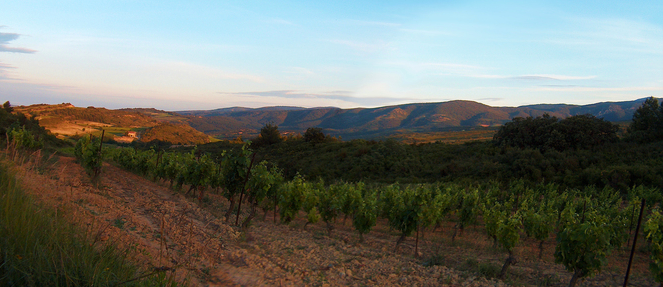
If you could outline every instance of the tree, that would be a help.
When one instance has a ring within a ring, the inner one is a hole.
[[[560,151],[571,149],[587,149],[607,143],[617,141],[617,136],[618,126],[609,122],[589,114],[572,116],[565,119],[560,120],[545,113],[543,116],[534,118],[530,117],[526,118],[514,118],[511,122],[504,124],[496,134],[493,139],[494,144],[501,147],[511,146],[521,148],[534,148],[543,151],[554,149]]]
[[[321,143],[325,141],[325,136],[321,128],[309,127],[306,131],[304,135],[304,139],[306,142],[317,143]]]
[[[282,142],[283,140],[277,126],[272,122],[266,124],[262,127],[260,131],[260,135],[254,139],[252,141],[251,147],[255,149],[265,146],[276,144]]]
[[[267,123],[262,129],[261,127],[260,136],[266,145],[270,145],[278,143],[280,143],[282,140],[280,133],[278,129],[278,126],[273,123]]]
[[[650,142],[663,140],[663,105],[660,105],[656,98],[651,97],[646,99],[642,106],[635,111],[632,121],[627,131],[628,133],[628,139],[638,142]]]
[[[598,118],[590,114],[585,114],[583,115],[577,115],[569,117],[560,121],[556,130],[559,130],[564,136],[565,146],[570,148],[579,149],[585,149],[611,142],[615,142],[618,140],[617,133],[619,126],[603,119]]]
[[[11,113],[13,112],[13,108],[10,103],[11,102],[7,101],[3,104],[3,108],[7,113]]]

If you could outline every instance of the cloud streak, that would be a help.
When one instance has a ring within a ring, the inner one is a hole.
[[[14,80],[9,74],[8,70],[12,70],[16,68],[16,67],[0,62],[0,80]]]
[[[13,41],[17,39],[21,36],[20,34],[12,33],[1,33],[0,31],[0,52],[4,52],[25,53],[34,53],[37,51],[31,49],[16,47],[10,47],[8,46],[9,42]],[[4,27],[5,26],[0,26],[0,28]]]

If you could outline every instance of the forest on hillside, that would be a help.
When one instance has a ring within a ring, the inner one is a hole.
[[[448,182],[497,182],[508,183],[514,180],[524,180],[530,184],[555,183],[563,187],[595,186],[601,188],[606,186],[621,190],[637,185],[663,186],[663,149],[660,124],[663,119],[663,111],[655,98],[648,99],[636,114],[625,135],[619,139],[617,125],[590,115],[580,115],[562,119],[546,115],[538,117],[517,118],[501,127],[492,141],[478,141],[461,144],[449,144],[440,142],[413,144],[404,144],[391,139],[379,141],[371,140],[360,140],[342,141],[323,134],[321,129],[310,128],[302,137],[280,137],[276,125],[265,125],[260,136],[252,140],[259,161],[264,160],[282,169],[285,178],[292,178],[297,174],[311,180],[389,183]],[[239,147],[240,143],[224,141],[196,147],[200,151],[210,153],[219,159],[222,151]],[[317,138],[308,135],[312,131],[319,133]]]

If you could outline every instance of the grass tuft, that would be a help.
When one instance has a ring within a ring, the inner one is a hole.
[[[66,220],[62,213],[35,203],[33,199],[21,190],[14,175],[8,168],[6,163],[0,163],[0,286],[158,286],[177,285],[172,278],[172,274],[161,273],[136,280],[132,280],[143,275],[138,267],[128,261],[130,250],[120,250],[110,243],[102,246],[96,244],[83,232]]]

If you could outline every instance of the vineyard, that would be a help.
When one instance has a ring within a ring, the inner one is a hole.
[[[124,169],[153,180],[167,182],[172,189],[196,196],[200,202],[204,201],[206,192],[220,195],[228,201],[229,207],[225,213],[225,221],[243,230],[249,230],[260,208],[265,215],[271,213],[285,225],[302,216],[308,226],[323,221],[328,234],[333,234],[336,225],[345,225],[346,220],[350,220],[360,243],[379,220],[385,220],[391,230],[400,234],[391,249],[396,253],[404,241],[414,236],[415,244],[413,256],[430,258],[435,255],[419,253],[419,240],[425,236],[449,236],[452,242],[469,227],[480,227],[506,257],[496,277],[504,279],[509,273],[509,268],[520,261],[512,251],[526,239],[539,242],[539,257],[543,256],[543,244],[555,238],[554,262],[563,265],[572,276],[569,286],[574,286],[584,279],[600,273],[612,251],[627,248],[635,242],[640,224],[637,216],[642,215],[645,237],[651,262],[650,272],[658,283],[663,279],[663,220],[660,209],[662,196],[659,189],[636,185],[625,192],[606,188],[563,189],[554,184],[525,185],[522,181],[513,181],[507,187],[496,183],[465,185],[449,183],[376,185],[363,183],[307,181],[300,175],[289,181],[285,180],[278,168],[264,161],[255,162],[255,153],[245,144],[241,149],[224,152],[218,159],[195,150],[188,153],[169,152],[128,148],[101,148],[101,141],[82,138],[76,146],[75,153],[80,163],[93,175],[99,175],[100,158],[111,161]],[[439,230],[441,226],[454,226],[444,232]]]

